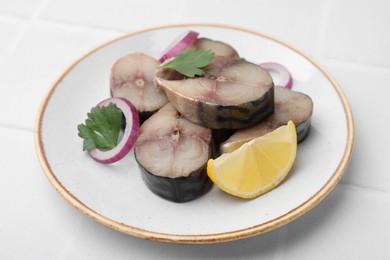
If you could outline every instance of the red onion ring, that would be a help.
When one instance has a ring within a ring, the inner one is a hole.
[[[270,71],[277,72],[278,74],[280,83],[278,85],[291,89],[292,88],[293,80],[291,75],[287,68],[282,65],[278,63],[272,62],[265,62],[267,63],[262,63],[258,65],[262,67],[262,68],[268,70],[266,71]]]
[[[115,97],[113,97],[104,100],[97,105],[99,107],[106,106],[110,103],[114,103],[123,113],[126,121],[126,126],[123,132],[123,135],[116,147],[110,150],[106,150],[92,149],[88,150],[91,157],[95,160],[101,163],[108,164],[113,163],[121,159],[126,155],[127,155],[132,148],[137,138],[138,134],[139,124],[139,120],[138,113],[136,109],[127,99]]]
[[[170,58],[175,57],[179,54],[187,49],[197,38],[199,34],[198,32],[192,31],[188,31],[176,41],[164,52],[162,56],[159,60],[161,63]]]

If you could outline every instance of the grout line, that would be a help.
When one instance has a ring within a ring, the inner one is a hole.
[[[7,14],[6,16],[3,12],[3,14],[0,14],[0,19],[1,21],[12,22],[26,23],[30,20],[29,19],[28,17],[24,17],[11,14]]]
[[[10,13],[0,13],[0,19],[8,21],[14,21],[23,22],[27,22],[32,20],[36,20],[41,13],[42,13],[44,9],[51,0],[45,0],[40,3],[40,4],[36,9],[36,10],[32,12],[30,16],[16,15],[18,14]]]
[[[0,18],[6,20],[16,20],[21,21],[19,20],[27,21],[31,18],[30,17],[16,14],[12,13],[0,13]]]
[[[43,22],[54,25],[59,25],[69,27],[73,29],[77,27],[81,29],[85,29],[92,30],[98,32],[102,32],[119,33],[123,34],[125,32],[111,29],[101,28],[85,25],[69,22],[63,22],[55,20],[52,20],[41,17],[41,15],[44,11],[47,6],[51,1],[52,0],[46,0],[41,3],[41,4],[31,16],[31,20]]]
[[[13,55],[25,33],[30,29],[32,23],[36,20],[39,15],[43,10],[50,0],[45,0],[37,7],[35,11],[33,11],[30,17],[21,17],[16,15],[10,14],[8,15],[10,16],[0,16],[0,18],[10,21],[16,21],[22,24],[20,31],[18,32],[16,36],[11,42],[4,55],[2,59],[4,61],[8,60]],[[0,65],[0,69],[6,64],[2,63]]]
[[[97,27],[88,25],[73,23],[75,22],[66,22],[55,20],[51,20],[44,18],[40,17],[37,21],[43,22],[55,26],[59,26],[68,28],[73,29],[77,28],[92,31],[98,33],[107,33],[111,34],[120,35],[127,33],[129,31],[123,31],[115,29],[106,28],[102,27]]]
[[[26,31],[25,28],[29,28],[32,24],[40,23],[39,22],[54,26],[58,26],[70,29],[74,29],[76,28],[80,29],[89,30],[96,33],[107,33],[112,34],[115,36],[122,35],[130,31],[123,31],[114,29],[104,28],[100,28],[92,26],[84,25],[75,23],[52,20],[47,19],[39,17],[39,13],[44,9],[42,6],[42,10],[36,14],[36,17],[32,17],[31,19],[27,18],[23,18],[16,16],[5,16],[0,13],[0,21],[12,22],[16,22],[22,24],[22,28],[20,31]],[[14,39],[20,39],[19,34]],[[16,45],[16,43],[11,43],[12,46]],[[24,34],[22,32],[20,34]]]
[[[288,235],[289,231],[288,226],[287,224],[284,229],[279,229],[279,231],[277,234],[277,242],[281,245],[279,249],[277,250],[276,251],[276,255],[278,259],[287,259],[287,253],[286,246],[288,242]]]
[[[359,190],[363,190],[363,191],[379,193],[384,194],[382,193],[390,194],[390,190],[387,190],[373,187],[360,185],[358,184],[347,182],[339,182],[339,184],[337,184],[345,187],[354,189]]]
[[[18,32],[14,38],[13,38],[2,56],[0,64],[0,69],[7,64],[3,61],[6,61],[10,59],[17,49],[21,40],[28,30],[35,24],[40,22],[55,26],[61,26],[69,29],[73,29],[77,28],[83,30],[88,30],[99,34],[103,33],[107,34],[108,33],[115,37],[122,35],[127,32],[122,31],[101,29],[96,27],[87,26],[57,21],[48,20],[40,18],[41,13],[43,12],[50,0],[44,0],[41,4],[31,16],[32,17],[22,17],[13,15],[9,16],[0,14],[0,20],[11,22],[15,22],[20,24],[20,28]]]
[[[317,49],[316,51],[318,56],[323,57],[324,57],[325,43],[326,38],[327,34],[326,33],[328,25],[330,18],[331,12],[333,5],[334,5],[333,0],[329,0],[325,2],[324,7],[322,14],[321,21],[319,27],[319,32],[317,42]]]
[[[350,61],[339,59],[322,57],[321,59],[321,63],[325,65],[327,64],[334,65],[346,66],[350,68],[371,69],[375,69],[387,71],[390,71],[390,67],[389,66],[385,66],[369,64],[365,63]]]
[[[10,124],[0,123],[0,129],[4,129],[11,130],[21,131],[25,132],[34,133],[34,130],[31,128],[23,126],[18,125],[14,125]]]
[[[38,18],[44,10],[47,5],[48,5],[51,0],[43,0],[38,7],[32,14],[31,16],[31,20],[37,20]]]
[[[13,54],[16,50],[18,46],[20,41],[30,26],[29,20],[18,20],[18,22],[22,23],[21,27],[19,31],[16,35],[11,41],[7,48],[6,49],[2,58],[2,62],[0,64],[0,71],[3,65],[4,66],[6,65],[5,61],[8,61]]]
[[[70,28],[74,29],[75,28],[84,29],[92,31],[99,33],[106,33],[117,34],[121,35],[128,32],[129,31],[123,31],[115,29],[113,29],[105,27],[98,27],[89,25],[74,23],[76,22],[66,22],[55,20],[51,20],[44,18],[40,17],[38,21],[44,22],[57,26],[61,26]]]
[[[58,259],[69,259],[69,252],[73,251],[72,250],[72,246],[78,241],[76,241],[79,236],[79,234],[82,230],[84,227],[84,219],[82,214],[77,214],[80,212],[77,212],[72,220],[72,224],[71,229],[67,232],[64,240],[65,240],[60,249],[58,253]]]

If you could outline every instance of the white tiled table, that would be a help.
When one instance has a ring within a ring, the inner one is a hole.
[[[185,258],[270,259],[390,259],[390,146],[389,100],[390,92],[390,1],[381,0],[353,0],[237,1],[208,0],[188,1],[137,1],[115,0],[108,1],[48,0],[0,0],[0,85],[2,101],[0,105],[0,206],[0,259],[181,259]],[[50,185],[40,168],[34,148],[34,122],[39,104],[50,85],[66,67],[85,52],[115,37],[131,31],[164,24],[193,23],[219,23],[243,27],[268,34],[289,43],[313,57],[331,73],[345,92],[353,111],[356,131],[354,154],[342,180],[324,201],[300,218],[276,230],[251,238],[227,243],[207,245],[177,245],[149,241],[125,235],[100,225],[80,213],[62,199]]]

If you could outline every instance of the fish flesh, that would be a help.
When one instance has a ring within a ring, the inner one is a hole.
[[[200,196],[210,189],[212,182],[207,176],[206,167],[207,162],[212,154],[212,141],[211,130],[191,122],[184,117],[169,103],[143,123],[139,130],[139,135],[135,145],[135,157],[141,169],[143,179],[147,187],[156,194],[166,199],[176,202],[180,202],[192,200]]]
[[[114,97],[118,97],[125,98],[131,102],[136,108],[139,113],[141,123],[163,106],[168,103],[168,100],[163,89],[161,87],[154,84],[154,78],[156,69],[160,64],[160,62],[154,58],[144,53],[131,53],[117,60],[112,67],[111,71],[110,82],[111,95]]]

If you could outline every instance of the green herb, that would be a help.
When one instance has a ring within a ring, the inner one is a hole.
[[[78,136],[84,139],[83,144],[83,150],[86,150],[94,148],[106,150],[112,149],[117,145],[118,137],[122,124],[122,112],[114,103],[110,103],[108,106],[102,107],[95,107],[91,109],[90,113],[88,113],[88,119],[85,120],[85,124],[78,125]]]
[[[159,68],[168,68],[173,69],[186,76],[189,77],[201,76],[205,74],[204,68],[209,65],[214,57],[215,53],[214,53],[209,50],[196,50],[191,47],[177,56],[172,60],[166,63],[159,66]]]

